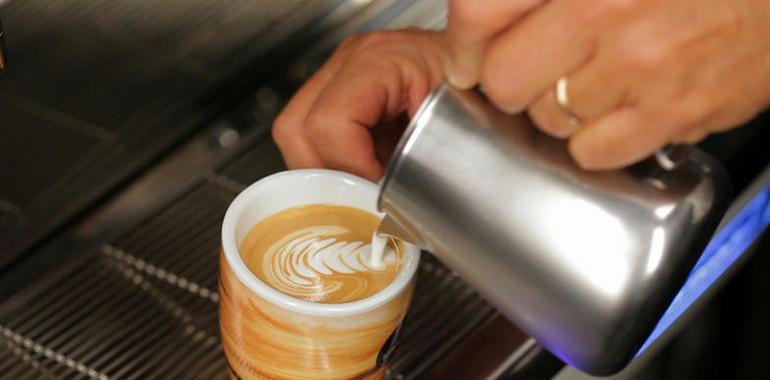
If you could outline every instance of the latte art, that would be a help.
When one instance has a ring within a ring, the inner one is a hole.
[[[407,244],[389,239],[372,239],[380,221],[375,208],[377,187],[365,180],[347,174],[315,169],[290,171],[263,179],[245,189],[228,208],[223,223],[219,270],[219,316],[221,345],[227,359],[229,378],[247,380],[269,379],[282,380],[303,380],[336,379],[375,380],[385,378],[392,366],[391,353],[414,292],[421,250]],[[372,261],[372,243],[378,263]],[[334,202],[334,205],[318,203],[308,205],[307,202]]]
[[[319,226],[302,229],[289,234],[268,248],[264,255],[263,264],[265,279],[275,288],[283,293],[302,298],[311,299],[317,294],[328,294],[338,291],[343,287],[345,279],[334,274],[351,274],[362,272],[382,270],[384,267],[376,267],[371,264],[372,245],[359,241],[351,242],[337,239],[341,235],[349,234],[351,231],[347,228],[339,226]],[[392,249],[387,249],[383,260],[386,265],[395,263],[396,255]],[[366,289],[365,277],[351,279],[358,283],[357,289]],[[349,298],[354,298],[358,294],[353,293]]]
[[[372,250],[371,237],[379,222],[375,216],[351,207],[326,205],[312,205],[286,210],[267,218],[253,227],[242,244],[242,255],[247,265],[256,276],[273,288],[285,294],[308,301],[332,303],[349,302],[367,297],[386,287],[394,278],[400,266],[399,248],[392,241],[386,246],[381,265],[371,262]]]

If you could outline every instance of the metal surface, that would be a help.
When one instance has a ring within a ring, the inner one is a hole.
[[[564,367],[563,363],[551,353],[540,346],[532,338],[530,340],[521,345],[517,351],[513,352],[501,366],[487,378],[490,380],[537,380],[554,377]]]
[[[636,369],[653,358],[662,349],[684,328],[696,318],[702,310],[739,271],[755,252],[755,246],[760,243],[762,234],[767,235],[770,224],[770,166],[767,166],[747,188],[737,197],[728,210],[714,238],[701,256],[684,284],[637,355],[641,360],[641,365],[636,365]]]
[[[674,170],[664,170],[652,159],[627,169],[589,173],[578,168],[568,155],[565,143],[537,132],[525,117],[503,115],[474,91],[459,91],[443,84],[425,101],[412,121],[387,172],[378,206],[415,237],[415,242],[435,253],[518,325],[564,361],[592,374],[605,374],[618,371],[631,360],[683,282],[710,237],[727,205],[726,176],[719,164],[695,149]]]
[[[766,167],[733,201],[710,245],[719,245],[718,254],[709,254],[707,248],[680,291],[646,342],[647,348],[640,351],[634,361],[621,372],[604,380],[667,378],[719,379],[724,378],[769,378],[760,374],[770,369],[765,361],[767,350],[765,328],[769,311],[766,307],[766,296],[770,289],[764,281],[767,271],[770,246],[770,165]],[[730,336],[742,334],[737,331],[750,331],[741,343],[730,341],[730,345],[716,344],[707,335],[721,332]],[[556,378],[562,380],[598,380],[600,378],[579,374],[572,368],[563,370]],[[762,305],[756,308],[737,308],[732,302],[744,303],[747,299]],[[738,285],[746,281],[746,275],[758,275],[759,281],[752,282],[748,288]],[[721,312],[734,318],[714,323],[714,314]],[[730,244],[722,245],[720,235],[731,234]],[[740,357],[740,363],[730,363],[732,354]],[[681,350],[681,355],[670,356],[670,350]],[[758,139],[759,144],[766,144],[769,139]],[[730,227],[735,223],[742,225],[738,230]],[[673,359],[677,365],[668,364]],[[749,323],[757,323],[753,329]],[[736,353],[733,347],[740,347]]]

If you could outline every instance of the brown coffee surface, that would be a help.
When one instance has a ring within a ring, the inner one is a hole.
[[[249,232],[240,247],[240,253],[247,267],[264,283],[286,295],[309,301],[323,303],[339,303],[355,301],[371,296],[391,284],[398,273],[402,263],[402,249],[391,241],[388,245],[383,266],[377,268],[371,264],[371,238],[380,220],[370,213],[351,207],[335,205],[309,205],[284,210],[257,223]]]

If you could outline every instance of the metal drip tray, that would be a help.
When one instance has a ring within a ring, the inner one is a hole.
[[[228,378],[218,333],[217,285],[219,232],[224,211],[236,192],[213,181],[203,181],[188,192],[111,242],[94,248],[61,267],[43,281],[38,282],[0,307],[0,379],[75,378],[118,379]],[[421,375],[481,324],[495,315],[494,310],[463,282],[427,253],[421,265],[414,302],[404,324],[402,338],[395,353],[390,378],[413,379]]]

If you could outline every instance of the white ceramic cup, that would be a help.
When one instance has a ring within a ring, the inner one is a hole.
[[[254,225],[267,217],[289,208],[314,204],[341,205],[358,208],[383,218],[376,208],[379,187],[369,181],[343,172],[321,169],[301,169],[282,172],[263,178],[242,191],[230,205],[225,215],[222,230],[222,252],[220,262],[220,322],[223,344],[232,376],[244,379],[269,377],[276,378],[338,379],[378,377],[384,369],[378,359],[381,350],[401,322],[410,303],[420,256],[419,248],[406,245],[401,268],[393,282],[385,288],[369,297],[348,303],[324,304],[301,300],[278,292],[257,278],[246,266],[239,253],[239,246]]]

